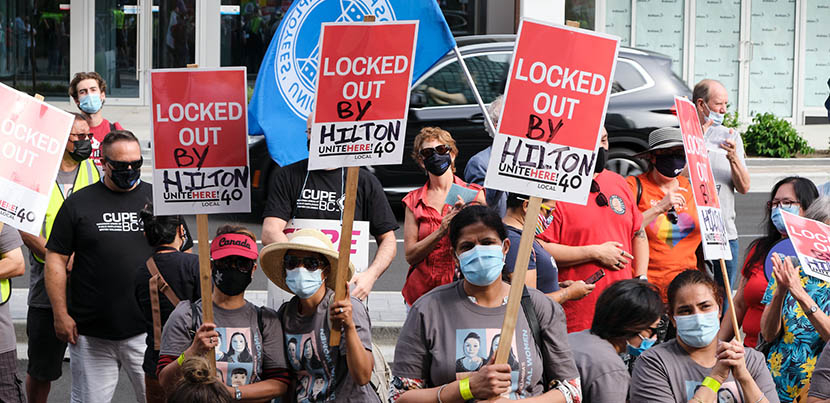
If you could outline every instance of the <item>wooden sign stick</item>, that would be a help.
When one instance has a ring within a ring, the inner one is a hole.
[[[720,258],[720,265],[724,283],[725,291],[729,305],[729,309],[732,321],[734,337],[740,344],[742,340],[739,329],[731,288],[729,277],[727,271],[724,260]]]
[[[506,311],[500,335],[499,344],[495,359],[495,364],[502,364],[507,363],[510,352],[520,307],[525,280],[528,265],[535,236],[536,218],[541,207],[542,199],[533,195],[529,201],[521,236],[518,253],[512,275],[511,283]]]
[[[334,301],[339,301],[349,297],[346,292],[346,284],[349,268],[352,234],[355,208],[356,204],[356,195],[359,172],[359,167],[348,167],[346,179],[344,208],[342,212],[342,223],[339,241],[339,249],[338,264],[335,272],[333,273],[335,281],[335,290]],[[340,329],[332,328],[330,334],[329,346],[339,346],[341,335]]]
[[[197,239],[199,240],[198,247],[200,282],[202,306],[202,323],[213,322],[213,314],[212,291],[213,289],[212,272],[210,264],[210,252],[208,216],[205,214],[196,214],[197,226]],[[215,354],[211,351],[205,357],[208,361],[211,371],[215,371],[216,366],[215,359]],[[198,64],[188,64],[186,68],[198,68]]]

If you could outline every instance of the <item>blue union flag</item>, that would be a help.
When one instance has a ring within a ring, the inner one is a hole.
[[[249,130],[250,134],[265,134],[271,156],[281,167],[308,157],[305,132],[307,116],[313,111],[316,76],[318,71],[320,24],[327,22],[353,22],[362,21],[365,15],[374,15],[377,21],[420,20],[413,72],[413,82],[429,69],[433,64],[456,45],[436,0],[295,0],[284,16],[270,44],[260,68],[254,92],[248,107]]]

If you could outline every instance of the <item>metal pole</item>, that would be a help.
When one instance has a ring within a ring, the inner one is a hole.
[[[496,135],[496,129],[487,111],[487,109],[481,98],[473,79],[465,63],[457,46],[456,45],[453,49],[458,61],[471,88],[476,101],[483,113],[486,125],[492,136]]]

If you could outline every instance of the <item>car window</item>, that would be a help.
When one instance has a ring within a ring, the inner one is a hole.
[[[476,104],[475,99],[462,70],[457,61],[452,61],[424,80],[414,91],[424,93],[426,97],[426,106],[455,105],[461,105]],[[484,103],[490,103],[503,92],[509,68],[510,58],[510,53],[491,53],[464,58]]]
[[[618,59],[615,70],[614,79],[612,85],[612,94],[615,93],[632,90],[645,85],[647,82],[640,72],[635,66],[634,63],[625,59]]]

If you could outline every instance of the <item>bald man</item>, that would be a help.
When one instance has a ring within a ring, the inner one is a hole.
[[[730,284],[734,284],[738,265],[738,236],[735,220],[736,216],[735,207],[735,191],[745,195],[750,189],[750,177],[746,167],[744,147],[741,137],[737,132],[722,125],[726,113],[729,99],[727,90],[720,82],[710,79],[704,79],[694,86],[693,93],[693,100],[695,104],[700,122],[704,129],[704,135],[709,153],[710,162],[716,184],[722,212],[726,226],[726,231],[732,254],[732,259],[726,261]],[[722,276],[715,274],[715,278],[722,287],[723,283]],[[719,269],[715,265],[714,272],[719,273]]]

